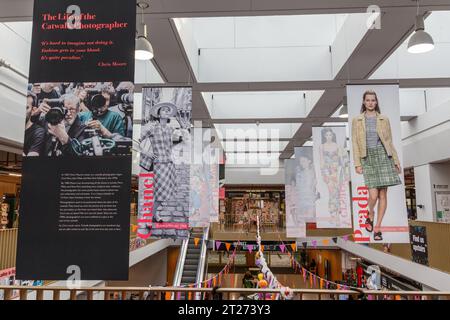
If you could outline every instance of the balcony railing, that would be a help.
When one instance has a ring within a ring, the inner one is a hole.
[[[0,291],[4,291],[4,297],[16,296],[20,300],[27,300],[35,292],[33,300],[60,300],[64,299],[73,300],[85,299],[90,300],[161,300],[173,295],[176,297],[178,292],[183,293],[187,300],[196,296],[195,293],[200,293],[204,300],[232,300],[241,297],[251,297],[257,295],[260,300],[271,300],[274,295],[283,294],[280,289],[225,288],[219,288],[215,290],[210,288],[153,287],[95,287],[70,289],[66,287],[39,287],[17,286],[0,286]],[[435,299],[450,300],[450,292],[426,291],[402,291],[344,290],[302,289],[291,289],[292,296],[290,298],[293,300],[321,300],[338,299],[343,295],[352,296],[355,301],[364,297],[374,300],[394,300],[399,298],[411,300],[422,300]],[[62,297],[64,292],[66,298]]]

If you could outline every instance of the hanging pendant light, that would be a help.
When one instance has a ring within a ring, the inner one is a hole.
[[[153,48],[149,40],[148,39],[147,26],[144,22],[144,10],[150,6],[144,2],[137,2],[137,6],[142,9],[141,18],[141,22],[138,26],[135,47],[135,59],[140,60],[150,60],[154,57]]]
[[[408,43],[408,52],[413,53],[423,53],[428,52],[434,49],[434,42],[430,34],[425,32],[424,21],[424,16],[419,14],[419,3],[417,0],[417,11],[415,27],[415,33],[411,37]]]

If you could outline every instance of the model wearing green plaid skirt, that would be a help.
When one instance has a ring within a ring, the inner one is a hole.
[[[386,151],[383,145],[379,145],[376,147],[367,149],[367,156],[361,159],[363,170],[363,174],[366,186],[370,189],[375,188],[382,188],[401,184],[400,178],[396,170],[394,160],[388,156]]]

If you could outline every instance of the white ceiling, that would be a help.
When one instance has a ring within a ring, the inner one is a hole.
[[[188,18],[175,18],[174,22],[192,69],[198,81],[205,82],[280,81],[313,80],[332,79],[334,71],[339,68],[340,60],[344,59],[352,50],[345,50],[345,46],[350,48],[359,41],[364,32],[354,37],[348,33],[348,28],[342,28],[345,24],[356,20],[361,22],[365,21],[367,14],[363,13],[344,14],[297,15],[236,17]],[[336,54],[333,50],[335,41],[339,43],[347,42],[342,46],[336,46]]]

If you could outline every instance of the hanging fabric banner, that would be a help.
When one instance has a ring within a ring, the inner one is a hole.
[[[161,88],[154,87],[143,89],[142,115],[142,123],[140,139],[140,168],[139,181],[146,181],[151,178],[152,184],[148,183],[148,188],[139,188],[139,204],[138,237],[144,237],[166,238],[183,239],[188,238],[189,220],[190,186],[191,140],[192,88],[184,87],[171,88],[167,87]],[[150,196],[145,199],[146,191]]]
[[[312,223],[316,222],[316,202],[319,198],[319,194],[317,190],[317,183],[316,174],[314,168],[314,159],[312,147],[296,147],[294,149],[296,166],[295,165],[296,177],[296,198],[297,210],[296,214],[304,219],[308,223]]]
[[[352,224],[351,217],[349,175],[349,160],[347,148],[346,127],[312,127],[314,150],[314,163],[317,180],[317,188],[319,196],[316,205],[316,216],[317,228],[351,228]]]
[[[210,224],[211,214],[214,211],[213,206],[213,195],[210,166],[211,156],[210,139],[211,141],[210,129],[204,129],[200,127],[194,127],[194,139],[192,155],[193,160],[190,169],[190,189],[191,191],[190,206],[189,227],[201,227],[205,228]]]
[[[297,163],[295,159],[288,159],[284,161],[285,177],[285,196],[286,218],[286,229],[287,237],[293,237],[291,238],[301,237],[306,237],[306,226],[304,217],[300,213],[298,206],[298,202],[296,180],[296,169]]]
[[[26,122],[24,142],[19,234],[17,256],[17,278],[24,279],[63,280],[73,275],[79,280],[128,280],[130,221],[132,124],[134,87],[134,58],[136,23],[136,2],[132,0],[74,0],[70,1],[54,0],[34,0],[33,25],[26,113]]]
[[[403,171],[403,165],[399,96],[399,85],[348,85],[347,90],[348,112],[349,116],[351,167],[354,241],[361,243],[409,243],[409,231],[406,204]],[[370,194],[376,200],[370,201]]]
[[[214,137],[214,140],[210,145],[210,153],[211,151],[209,167],[210,165],[209,180],[209,187],[211,188],[212,198],[212,210],[210,214],[210,222],[219,222],[219,204],[220,186],[219,173],[220,169],[219,167],[220,157],[221,153],[219,148],[213,142],[219,138],[210,134],[209,135],[212,141]]]

